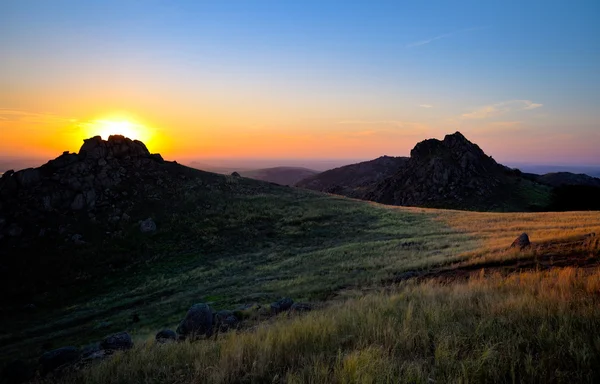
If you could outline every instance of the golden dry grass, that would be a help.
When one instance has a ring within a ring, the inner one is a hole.
[[[448,285],[433,281],[419,284],[405,283],[390,294],[379,293],[358,297],[303,316],[281,317],[273,323],[264,324],[253,331],[227,335],[220,340],[159,346],[149,341],[130,352],[103,362],[73,376],[59,379],[66,383],[385,383],[560,382],[596,382],[600,377],[600,272],[585,273],[577,269],[567,268],[543,272],[528,272],[507,276],[496,275]]]

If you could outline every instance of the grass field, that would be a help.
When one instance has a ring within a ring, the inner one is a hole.
[[[133,227],[118,243],[122,259],[133,249],[142,249],[153,257],[100,276],[91,275],[80,282],[36,298],[36,313],[17,313],[1,321],[2,359],[39,356],[43,350],[69,345],[83,346],[111,333],[126,330],[134,336],[137,348],[60,381],[100,383],[277,382],[391,382],[592,382],[599,378],[599,311],[600,275],[595,267],[599,253],[598,242],[582,244],[579,236],[592,232],[600,233],[600,212],[532,213],[483,213],[386,206],[219,175],[217,188],[186,187],[179,200],[151,207],[160,229],[153,237],[141,237]],[[249,330],[223,335],[219,340],[158,346],[149,340],[163,327],[175,328],[191,304],[207,301],[215,309],[229,309],[245,303],[268,303],[283,296],[319,303],[318,310],[303,316],[282,316],[255,324]],[[553,268],[552,259],[560,256],[586,258],[586,268]],[[527,232],[535,246],[523,252],[506,249],[520,232]],[[425,273],[424,277],[389,285],[405,271]],[[80,253],[98,255],[97,244],[89,244]],[[498,268],[498,262],[510,263],[511,269]],[[453,274],[468,266],[469,274]],[[132,322],[135,313],[141,321]]]

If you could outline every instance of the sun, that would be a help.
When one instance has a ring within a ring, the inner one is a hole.
[[[148,130],[143,126],[128,120],[96,120],[89,125],[95,136],[96,135],[100,135],[104,139],[108,139],[109,136],[114,135],[121,135],[129,138],[133,140],[138,140],[143,141],[149,139]]]

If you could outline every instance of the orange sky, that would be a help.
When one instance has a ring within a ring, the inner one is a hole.
[[[521,7],[518,17],[500,1],[489,10],[450,6],[436,17],[429,5],[416,5],[409,12],[397,1],[378,7],[356,1],[356,10],[343,4],[314,2],[310,7],[290,2],[250,4],[246,2],[147,2],[110,0],[101,3],[66,0],[60,3],[14,1],[0,11],[0,156],[53,158],[66,150],[77,152],[84,138],[110,132],[105,121],[128,122],[135,137],[166,158],[176,160],[213,157],[270,158],[370,159],[383,155],[406,156],[418,141],[459,131],[502,162],[573,163],[600,164],[600,111],[597,107],[599,83],[594,11],[571,8],[571,19],[564,20],[565,11],[555,3],[545,9]],[[557,22],[577,26],[564,31],[568,37],[555,33]],[[533,18],[541,24],[532,27]]]

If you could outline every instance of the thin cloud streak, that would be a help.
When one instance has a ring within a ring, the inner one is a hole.
[[[453,32],[440,35],[427,39],[414,42],[407,45],[406,44],[406,48],[410,48],[425,45],[437,40],[443,39],[449,37],[459,34],[474,31],[485,29],[490,27],[488,26],[484,26],[486,27],[476,27],[468,28],[461,30]]]
[[[427,104],[422,104],[420,105],[419,106],[419,107],[426,108],[431,108],[434,106]]]
[[[532,110],[543,106],[543,104],[533,102],[529,100],[510,100],[508,101],[502,102],[489,105],[483,106],[472,111],[461,115],[462,119],[485,119],[502,115],[514,111]]]

